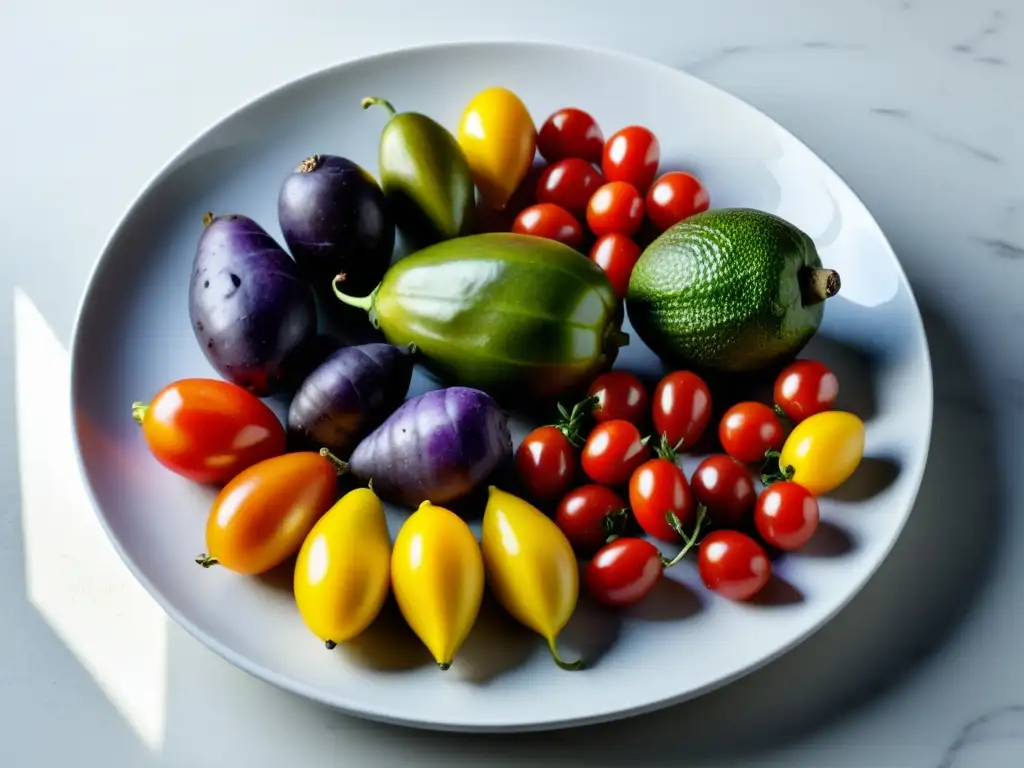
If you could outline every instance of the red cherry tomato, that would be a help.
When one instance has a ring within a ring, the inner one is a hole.
[[[649,405],[648,394],[642,382],[633,374],[626,371],[610,371],[599,376],[593,381],[588,391],[588,396],[598,398],[592,414],[595,421],[602,422],[619,419],[639,424],[646,416]]]
[[[715,454],[704,459],[693,473],[690,483],[695,500],[706,507],[711,518],[717,525],[730,526],[738,524],[755,504],[756,494],[753,476],[747,467],[729,455],[723,454]]]
[[[731,530],[720,530],[707,534],[701,542],[698,554],[698,566],[701,579],[709,589],[731,600],[746,600],[757,594],[768,582],[772,574],[771,564],[763,547],[747,535]]]
[[[660,145],[656,137],[649,129],[639,126],[629,126],[613,134],[604,145],[601,163],[603,175],[607,181],[622,181],[630,183],[641,192],[645,192],[655,178],[660,160]]]
[[[583,236],[582,226],[567,210],[551,203],[538,203],[523,210],[516,218],[511,231],[521,234],[533,235],[558,241],[576,249],[582,242]]]
[[[678,450],[690,447],[699,439],[710,422],[712,404],[710,389],[700,376],[688,371],[676,371],[665,376],[656,387],[652,400],[652,418],[657,435],[667,437],[667,442]]]
[[[644,598],[662,578],[664,568],[659,550],[647,540],[633,537],[618,538],[602,547],[589,562],[584,573],[584,580],[589,592],[600,602],[611,607],[620,607],[635,604]]]
[[[790,419],[798,422],[812,415],[832,409],[838,396],[839,382],[834,373],[823,363],[813,360],[797,360],[782,371],[777,378],[774,387],[774,401]]]
[[[743,462],[756,462],[764,460],[767,450],[780,450],[783,444],[784,432],[781,423],[772,408],[760,402],[747,401],[736,404],[724,414],[719,427],[719,436],[721,444],[726,453]]]
[[[614,486],[624,484],[628,481],[634,470],[648,458],[648,449],[636,426],[624,420],[612,420],[597,425],[589,435],[584,446],[581,458],[583,470],[590,479],[597,483]]]
[[[629,281],[634,267],[641,254],[641,249],[635,242],[625,235],[617,233],[611,233],[599,237],[595,242],[590,251],[590,258],[604,270],[617,295],[621,299],[625,299],[628,289]]]
[[[646,211],[648,218],[660,232],[697,213],[707,210],[709,206],[709,197],[707,191],[697,178],[687,173],[674,171],[662,175],[649,189],[646,196]]]
[[[574,215],[581,218],[585,216],[589,200],[594,193],[604,182],[599,172],[587,161],[577,158],[567,158],[547,167],[541,175],[537,183],[536,200],[541,203],[552,203],[560,206]]]
[[[682,536],[668,523],[667,515],[672,512],[684,527],[689,525],[693,517],[693,496],[682,469],[672,461],[665,458],[656,458],[643,463],[631,476],[629,484],[629,496],[630,506],[638,523],[648,535],[667,542],[679,542]]]
[[[610,534],[608,524],[615,528],[617,522],[624,518],[627,507],[626,502],[612,490],[602,485],[590,484],[576,488],[564,496],[557,507],[554,520],[580,557],[589,557],[603,546]]]
[[[605,184],[598,188],[590,199],[586,213],[586,221],[592,232],[597,236],[616,233],[631,237],[638,231],[643,221],[644,212],[642,196],[633,185],[623,181],[613,181]]]
[[[594,163],[600,163],[604,142],[603,133],[593,117],[586,112],[577,108],[570,107],[561,109],[552,114],[542,125],[538,137],[538,149],[542,157],[552,163],[568,158],[578,158]]]
[[[764,489],[758,498],[755,509],[754,520],[758,531],[766,543],[782,550],[791,550],[801,547],[814,535],[819,523],[819,505],[814,495],[797,483],[784,481],[775,483]]]
[[[556,498],[567,491],[575,478],[577,465],[576,450],[568,438],[556,426],[542,426],[529,433],[524,439],[516,451],[515,460],[516,470],[528,496],[536,500],[546,500]]]
[[[272,410],[256,396],[234,384],[216,379],[190,378],[172,382],[159,391],[148,404],[135,403],[131,412],[141,427],[143,436],[152,455],[169,470],[199,483],[219,485],[225,483],[249,467],[285,452],[286,436],[284,428]]]

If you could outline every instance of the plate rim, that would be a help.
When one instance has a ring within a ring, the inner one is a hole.
[[[927,330],[912,284],[880,224],[851,184],[806,142],[755,105],[728,90],[677,67],[645,57],[601,46],[563,43],[544,39],[479,38],[392,47],[361,56],[347,57],[279,83],[227,111],[178,150],[143,184],[111,229],[90,269],[76,307],[69,342],[69,410],[76,467],[85,487],[90,505],[108,540],[131,574],[168,616],[198,642],[244,672],[289,693],[361,719],[425,730],[473,733],[513,733],[547,731],[605,723],[649,713],[703,696],[753,673],[794,650],[836,618],[870,582],[902,536],[916,504],[931,451],[934,422],[934,376]],[[412,53],[425,54],[490,47],[536,49],[609,58],[632,67],[645,67],[661,73],[689,79],[750,110],[815,157],[850,193],[869,215],[904,284],[921,331],[919,346],[928,386],[926,392],[926,423],[922,436],[924,450],[911,478],[911,495],[891,538],[873,565],[831,610],[813,625],[755,663],[686,692],[626,708],[588,716],[492,723],[447,721],[424,716],[414,718],[393,715],[375,705],[356,706],[331,699],[304,684],[256,663],[205,633],[169,602],[147,577],[112,532],[85,467],[81,449],[81,424],[76,416],[81,362],[79,347],[84,312],[114,244],[147,194],[199,145],[225,123],[290,88],[336,73],[354,64],[366,64]]]

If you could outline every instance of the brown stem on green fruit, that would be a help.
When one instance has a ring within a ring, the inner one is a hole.
[[[301,173],[308,173],[317,169],[320,164],[320,155],[313,155],[303,160],[296,168],[296,172]]]
[[[666,513],[666,519],[669,525],[684,541],[684,545],[674,557],[669,559],[664,556],[660,557],[664,569],[678,564],[690,550],[699,543],[699,534],[704,524],[706,515],[706,507],[701,503],[697,508],[696,517],[692,534],[687,534],[683,528],[681,522],[676,514],[672,512]]]
[[[806,268],[799,273],[799,279],[803,304],[809,306],[819,303],[834,296],[840,291],[841,283],[839,274],[836,270],[818,268],[814,269]]]
[[[393,118],[397,113],[395,109],[389,101],[378,97],[366,97],[361,100],[361,107],[365,110],[372,106],[380,106],[387,110]]]
[[[620,348],[629,345],[631,339],[630,335],[618,329],[613,329],[606,335],[607,346],[611,348]]]
[[[195,557],[195,562],[205,568],[209,568],[215,565],[219,565],[219,561],[208,554],[204,553],[201,553]]]
[[[137,401],[132,404],[132,418],[137,424],[142,425],[144,421],[145,415],[148,409],[148,404]]]
[[[210,211],[204,212],[203,219],[202,218],[204,228],[211,225],[215,218],[214,214]]]
[[[596,395],[587,398],[573,406],[572,412],[568,411],[560,402],[556,405],[561,418],[559,422],[552,425],[564,435],[573,446],[580,447],[583,443],[581,428],[585,420],[599,403],[599,399]]]
[[[568,671],[576,671],[584,668],[584,659],[578,659],[574,661],[568,662],[561,658],[557,649],[557,638],[554,636],[547,638],[550,652],[554,661],[559,668]]]
[[[348,473],[349,469],[349,465],[331,452],[328,448],[325,447],[320,449],[319,454],[330,461],[334,465],[338,475],[343,475]]]

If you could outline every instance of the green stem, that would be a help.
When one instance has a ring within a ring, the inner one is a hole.
[[[704,524],[706,515],[706,507],[701,503],[697,508],[696,519],[694,525],[693,533],[689,535],[685,532],[677,515],[671,511],[666,514],[666,519],[671,528],[684,540],[684,545],[681,549],[672,559],[661,557],[663,568],[669,568],[679,563],[690,550],[700,542],[698,536]]]
[[[203,219],[202,218],[204,228],[211,225],[215,218],[214,214],[210,211],[204,212]]]
[[[148,408],[148,404],[137,401],[132,404],[132,417],[135,422],[140,425],[143,423]]]
[[[557,649],[557,639],[554,635],[547,639],[550,652],[554,661],[559,668],[568,671],[577,671],[584,668],[584,659],[579,659],[569,662],[565,661],[561,658]]]
[[[586,417],[592,414],[594,407],[599,403],[599,399],[596,395],[585,399],[574,405],[571,413],[560,402],[557,406],[561,420],[552,426],[559,430],[569,441],[574,447],[580,447],[583,442],[581,434],[581,428]]]
[[[201,553],[195,557],[195,562],[205,568],[208,568],[215,565],[219,565],[219,561],[208,554],[204,553]]]
[[[685,436],[673,446],[669,441],[666,433],[662,433],[661,440],[656,450],[656,455],[660,458],[675,464],[677,453],[683,445],[685,441]]]
[[[768,450],[765,455],[765,461],[762,467],[761,476],[761,481],[766,487],[777,482],[785,482],[791,480],[795,472],[793,466],[787,466],[783,467],[781,463],[781,455],[778,451],[772,450]]]
[[[331,452],[328,448],[325,447],[320,449],[319,454],[323,457],[328,459],[335,467],[338,474],[341,475],[348,473],[349,469],[349,465]]]
[[[392,117],[398,113],[390,102],[382,98],[376,97],[366,97],[361,100],[361,106],[364,110],[369,108],[372,106],[380,106],[387,110]]]
[[[607,535],[606,544],[618,537],[624,529],[631,511],[627,508],[617,509],[606,514],[602,521],[603,532]]]

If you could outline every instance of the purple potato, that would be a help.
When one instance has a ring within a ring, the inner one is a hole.
[[[376,180],[360,166],[345,158],[332,155],[315,155],[302,162],[284,181],[279,193],[278,210],[279,221],[286,243],[303,273],[313,284],[316,290],[332,297],[331,284],[338,273],[344,273],[346,289],[358,295],[368,294],[381,280],[390,263],[395,241],[395,227],[389,204]],[[335,307],[338,303],[332,300],[329,306]]]
[[[281,391],[286,383],[290,361],[303,352],[315,337],[317,326],[314,296],[310,287],[301,277],[296,264],[265,230],[250,218],[234,214],[214,217],[208,213],[195,256],[189,293],[189,312],[194,333],[209,362],[223,378],[246,389],[259,397],[266,397]]]
[[[381,425],[357,446],[348,461],[348,472],[365,482],[372,481],[375,492],[384,500],[414,508],[426,499],[440,505],[464,497],[475,489],[512,456],[512,444],[506,416],[494,400],[482,391],[462,386],[431,391],[408,400]]]
[[[305,447],[329,448],[335,454],[346,456],[360,439],[377,426],[403,403],[410,384],[414,363],[413,349],[382,343],[373,343],[343,348],[334,352],[303,381],[291,402],[287,422],[290,435],[296,443]]]

